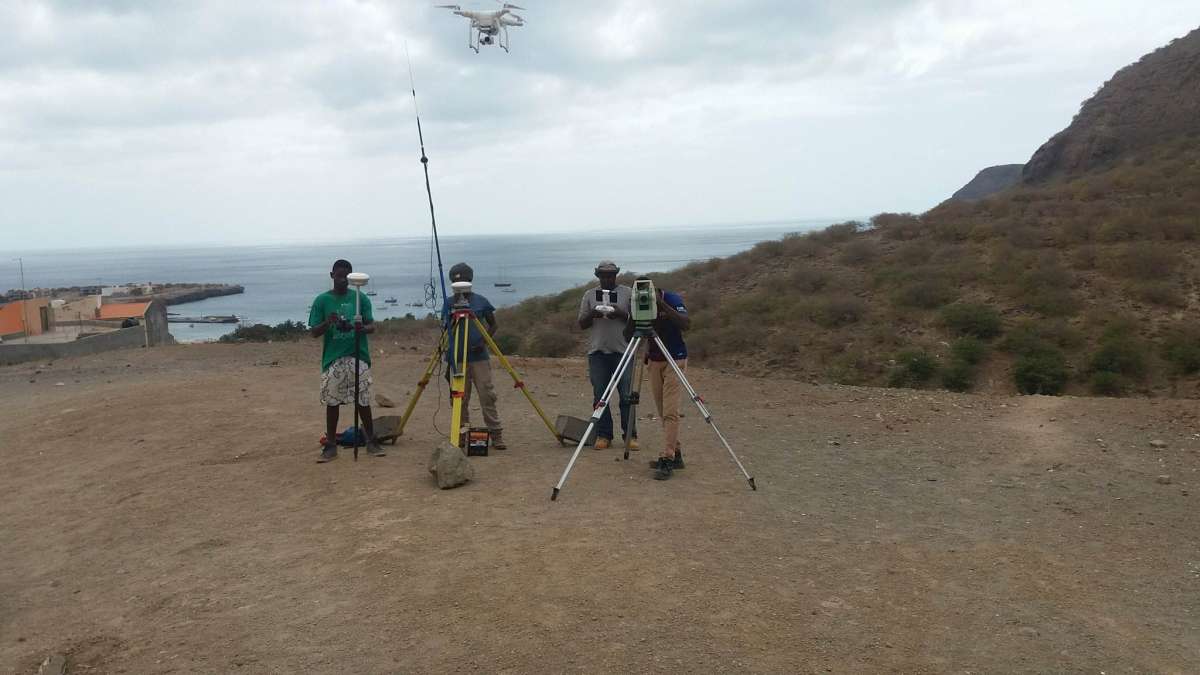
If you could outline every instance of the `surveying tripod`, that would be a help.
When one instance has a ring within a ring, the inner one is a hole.
[[[430,381],[440,361],[452,344],[458,346],[448,364],[449,369],[452,405],[449,435],[450,444],[461,448],[460,429],[463,416],[468,363],[467,359],[469,328],[474,325],[484,340],[487,347],[513,379],[515,388],[520,389],[533,408],[561,446],[563,440],[540,406],[533,397],[523,381],[494,341],[484,325],[462,300],[457,299],[451,310],[450,327],[443,331],[415,392],[409,402],[399,424],[398,434],[402,434],[425,388]]]
[[[553,489],[551,500],[555,501],[585,444],[609,403],[627,369],[635,359],[644,358],[638,353],[642,344],[653,341],[667,361],[697,407],[704,420],[713,430],[747,480],[751,490],[757,490],[754,478],[750,476],[722,433],[715,424],[712,416],[702,398],[691,385],[665,345],[655,332],[652,323],[637,321],[632,339],[618,363],[617,369],[607,385],[600,400],[596,403],[587,428],[583,434],[559,481]],[[636,409],[640,396],[641,369],[639,360],[637,380],[633,385],[637,387],[638,393],[631,393],[631,419],[629,423],[624,458],[629,459],[628,439],[635,433]]]

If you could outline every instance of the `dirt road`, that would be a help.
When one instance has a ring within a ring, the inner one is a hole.
[[[754,493],[692,409],[683,423],[688,468],[666,483],[651,480],[647,462],[661,433],[645,419],[642,456],[623,463],[618,450],[586,450],[557,503],[547,499],[568,458],[513,388],[500,387],[509,450],[474,461],[478,478],[463,489],[438,491],[424,467],[447,410],[438,395],[426,395],[408,435],[385,457],[314,464],[323,417],[316,397],[318,344],[188,345],[0,369],[0,672],[33,673],[46,655],[66,654],[72,673],[356,672],[713,672],[1200,673],[1200,453],[1197,402],[985,397],[755,380],[696,369],[692,376],[760,488]],[[591,405],[583,360],[516,361],[548,412],[586,415]],[[404,404],[426,356],[388,343],[375,366],[380,390]]]

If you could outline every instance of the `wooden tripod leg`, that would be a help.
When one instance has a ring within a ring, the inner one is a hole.
[[[477,317],[471,316],[490,350],[497,358],[503,368],[507,371],[514,381],[514,388],[520,389],[531,405],[560,445],[564,445],[563,440],[540,406],[529,391],[524,382],[490,335],[481,321]]]
[[[397,435],[402,435],[407,424],[420,398],[431,379],[438,363],[445,352],[447,341],[447,332],[443,330],[437,345],[420,381],[418,382],[417,389],[410,398],[408,404],[399,424]]]

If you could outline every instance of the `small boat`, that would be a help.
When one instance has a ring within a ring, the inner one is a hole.
[[[426,303],[422,302],[411,302],[413,303],[409,303],[405,306],[412,307],[424,307]]]
[[[377,292],[373,290],[370,290],[364,293],[367,296],[373,297],[377,295]]]
[[[385,303],[390,304],[396,304],[398,303],[398,299],[394,297],[389,297],[385,299]]]
[[[497,275],[499,279],[498,281],[494,282],[494,287],[501,288],[507,289],[512,286],[511,282],[506,280],[506,276],[505,274],[504,267],[500,267]]]

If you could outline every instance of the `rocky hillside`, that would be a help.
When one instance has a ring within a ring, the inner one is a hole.
[[[951,200],[972,201],[987,197],[1012,187],[1021,181],[1024,164],[1009,164],[989,167],[982,170],[967,184],[952,195]]]
[[[1200,133],[1200,28],[1121,70],[1090,99],[1084,103],[1071,125],[1053,137],[1036,152],[1024,168],[1024,181],[1036,184],[1063,175],[1076,175],[1107,166],[1126,154],[1189,134]]]
[[[688,339],[694,357],[708,365],[761,376],[837,382],[1000,392],[1200,395],[1200,225],[1200,131],[1180,115],[1200,67],[1195,32],[1122,71],[1091,100],[1069,128],[1036,154],[1022,184],[978,201],[948,201],[924,214],[881,214],[864,223],[848,222],[818,232],[765,242],[740,255],[698,263],[655,277],[660,285],[683,292],[695,322]],[[579,352],[582,335],[573,322],[582,288],[532,300],[502,312],[506,349],[547,356]],[[1118,141],[1100,162],[1094,153],[1076,151],[1116,128]],[[1128,91],[1142,91],[1132,111]],[[1153,82],[1142,86],[1135,77],[1140,72]],[[1054,176],[1054,180],[1028,180],[1030,176]],[[1147,128],[1129,128],[1132,119]]]

